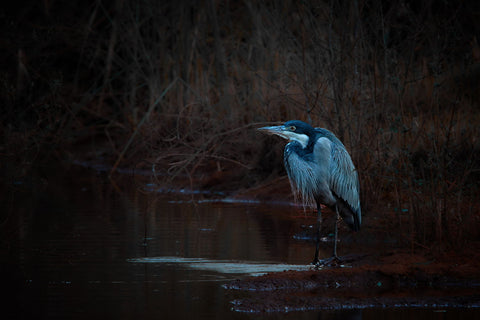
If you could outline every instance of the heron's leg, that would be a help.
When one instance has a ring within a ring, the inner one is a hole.
[[[322,220],[320,203],[317,203],[317,213],[316,232],[316,247],[314,259],[313,264],[318,264],[319,262],[318,255],[319,257],[320,238],[320,232]]]
[[[329,258],[324,259],[320,260],[317,260],[316,266],[318,267],[323,266],[335,266],[342,262],[343,259],[339,258],[337,255],[337,248],[338,228],[338,221],[340,218],[340,216],[338,212],[338,208],[336,206],[336,216],[335,223],[334,236],[333,255]]]
[[[340,218],[338,211],[338,207],[337,205],[335,206],[336,210],[336,215],[334,231],[334,242],[333,253],[332,257],[338,258],[337,257],[337,247],[338,229],[338,221]]]

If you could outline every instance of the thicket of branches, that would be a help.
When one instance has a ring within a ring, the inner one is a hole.
[[[27,167],[39,159],[54,154],[63,158],[62,150],[97,146],[91,157],[107,157],[112,166],[133,166],[140,162],[155,166],[156,172],[174,176],[187,174],[191,177],[214,171],[229,171],[237,174],[228,176],[245,188],[282,174],[281,146],[277,141],[266,139],[253,130],[257,125],[291,119],[301,119],[335,132],[348,148],[359,171],[365,214],[382,216],[407,237],[412,244],[429,247],[433,240],[459,244],[478,236],[479,207],[474,196],[479,192],[480,151],[479,82],[480,78],[479,13],[477,1],[450,2],[438,1],[304,1],[139,1],[119,0],[112,2],[97,0],[86,5],[84,1],[54,2],[30,1],[29,5],[7,7],[1,21],[6,40],[1,44],[3,67],[0,73],[0,91],[2,99],[2,153],[5,159],[15,160],[18,167]]]

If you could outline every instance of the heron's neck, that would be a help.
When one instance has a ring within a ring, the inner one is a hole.
[[[291,154],[291,153],[295,153],[300,157],[308,161],[312,159],[311,158],[313,153],[313,148],[309,147],[308,143],[307,146],[303,147],[301,143],[295,140],[288,143],[285,148],[285,155],[287,156]]]
[[[309,143],[309,137],[305,134],[296,134],[295,136],[290,138],[291,140],[291,142],[298,142],[299,145],[300,143],[301,148],[306,149]]]

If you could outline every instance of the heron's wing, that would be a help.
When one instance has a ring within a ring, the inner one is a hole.
[[[359,193],[359,186],[358,175],[350,156],[343,146],[333,143],[331,148],[330,167],[330,180],[329,182],[331,190],[335,193],[335,195],[345,201],[358,216],[361,212]]]
[[[342,143],[334,134],[327,130],[322,128],[316,128],[316,131],[320,133],[320,135],[330,140],[330,154],[328,168],[328,183],[332,192],[338,198],[347,205],[349,213],[352,215],[352,227],[355,231],[359,229],[361,222],[361,210],[359,192],[359,184],[358,175],[350,156]],[[347,213],[346,211],[342,216]]]

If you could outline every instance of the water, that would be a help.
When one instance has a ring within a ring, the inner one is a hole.
[[[128,184],[114,185],[104,175],[74,167],[65,172],[47,171],[35,178],[15,181],[14,187],[3,190],[2,213],[2,280],[7,297],[2,312],[6,319],[24,318],[73,319],[113,318],[120,319],[242,319],[246,318],[315,319],[362,319],[376,318],[451,319],[478,316],[478,312],[469,310],[355,310],[296,312],[281,314],[249,314],[232,312],[232,303],[239,293],[226,290],[221,286],[228,281],[249,275],[286,269],[308,269],[314,248],[311,243],[295,239],[304,221],[300,218],[292,219],[292,215],[298,215],[298,210],[287,206],[266,205],[258,203],[217,203],[209,201],[190,201],[188,196],[182,198],[145,191],[147,184],[127,176]]]

